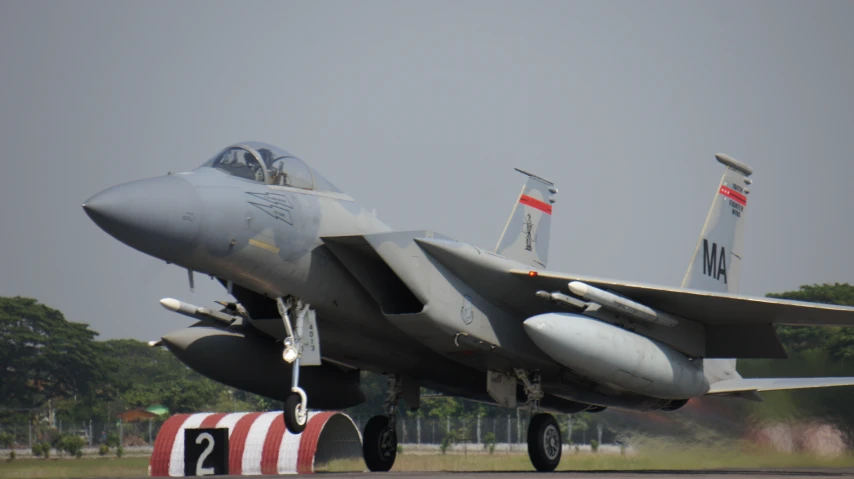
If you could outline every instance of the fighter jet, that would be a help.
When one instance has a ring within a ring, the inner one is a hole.
[[[191,289],[195,273],[208,275],[221,283],[232,298],[213,310],[166,297],[160,301],[165,308],[198,320],[193,326],[166,334],[159,342],[190,367],[219,382],[284,402],[286,429],[297,434],[305,428],[308,409],[342,409],[365,401],[359,382],[361,369],[386,374],[389,382],[384,414],[368,420],[363,435],[364,460],[371,471],[388,471],[394,464],[397,448],[396,421],[400,398],[412,409],[418,408],[421,388],[448,395],[510,407],[527,407],[533,412],[527,434],[529,456],[537,471],[552,471],[560,464],[562,447],[560,430],[552,413],[596,412],[608,408],[642,411],[674,411],[700,395],[721,395],[757,401],[761,391],[854,385],[854,378],[743,379],[736,370],[737,358],[786,358],[774,325],[854,325],[854,308],[737,295],[751,168],[723,154],[715,156],[725,168],[681,288],[611,280],[548,270],[549,230],[558,191],[553,182],[518,169],[526,178],[495,249],[475,246],[427,230],[395,231],[294,155],[268,144],[246,141],[223,149],[196,170],[117,185],[93,196],[82,205],[89,217],[107,233],[133,248],[187,270]]]

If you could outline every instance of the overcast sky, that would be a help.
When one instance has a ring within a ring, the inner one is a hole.
[[[87,218],[80,206],[89,196],[118,183],[195,168],[227,144],[252,138],[291,150],[397,229],[430,229],[481,246],[494,247],[524,178],[511,169],[517,166],[553,180],[561,190],[553,218],[550,267],[562,271],[671,285],[680,284],[722,171],[713,154],[723,151],[755,168],[748,211],[741,288],[745,295],[790,290],[807,283],[854,282],[852,235],[854,164],[854,2],[634,2],[439,2],[45,2],[0,1],[0,296],[27,295],[63,311],[69,320],[87,322],[105,338],[154,339],[191,321],[162,309],[157,300],[169,296],[205,305],[228,296],[218,283],[197,277],[196,293],[189,292],[184,271],[139,253],[111,238]]]

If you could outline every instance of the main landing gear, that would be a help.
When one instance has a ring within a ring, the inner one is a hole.
[[[308,418],[307,397],[303,389],[299,387],[300,358],[302,354],[301,339],[298,335],[302,334],[305,318],[309,311],[309,305],[305,304],[300,300],[290,297],[285,300],[278,298],[277,304],[286,332],[284,341],[283,360],[293,365],[292,376],[291,392],[284,402],[284,420],[287,430],[294,434],[299,434],[304,431]],[[296,317],[296,324],[292,327],[290,317]]]
[[[385,472],[390,470],[394,463],[396,457],[398,442],[396,432],[396,422],[397,418],[396,409],[402,393],[402,376],[389,374],[388,379],[388,396],[384,404],[384,411],[386,415],[372,417],[366,424],[363,436],[363,457],[369,470],[375,472]]]
[[[523,384],[526,397],[526,404],[531,410],[532,415],[527,434],[528,455],[536,470],[542,472],[553,472],[560,463],[562,452],[562,442],[560,430],[557,421],[551,414],[538,412],[539,408],[539,402],[543,397],[540,374],[535,371],[529,373],[523,369],[514,369],[515,374]]]

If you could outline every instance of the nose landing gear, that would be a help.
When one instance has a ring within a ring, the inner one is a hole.
[[[385,416],[373,416],[366,424],[363,436],[363,457],[369,470],[375,472],[388,472],[395,462],[398,443],[396,432],[396,410],[402,391],[402,378],[400,374],[388,375],[388,396],[384,404]]]
[[[308,304],[290,297],[286,301],[281,298],[277,298],[277,305],[284,324],[287,336],[284,340],[283,360],[293,365],[292,376],[291,394],[287,397],[284,403],[284,420],[287,430],[294,434],[299,434],[304,431],[308,418],[307,397],[305,392],[299,385],[299,376],[301,359],[303,355],[302,335],[304,334],[304,325],[307,314],[311,311]],[[293,313],[296,317],[296,325],[292,327],[290,318]]]
[[[539,402],[543,397],[540,374],[536,370],[529,373],[523,369],[515,369],[514,372],[523,384],[526,397],[526,405],[531,409],[532,415],[527,434],[528,455],[536,470],[542,472],[553,472],[560,463],[562,452],[562,443],[560,430],[557,421],[551,414],[539,412]]]

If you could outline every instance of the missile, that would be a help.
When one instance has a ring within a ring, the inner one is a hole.
[[[679,321],[676,317],[649,307],[626,298],[595,287],[579,281],[573,281],[568,284],[570,292],[589,301],[597,303],[605,309],[615,313],[624,314],[636,320],[668,327],[672,327],[677,325]]]
[[[584,311],[587,308],[588,304],[570,296],[557,292],[549,292],[541,290],[535,293],[536,296],[540,298],[545,299],[559,303],[569,307]]]
[[[166,309],[186,316],[205,321],[211,321],[226,325],[230,325],[241,318],[240,316],[232,315],[183,302],[179,300],[171,298],[165,298],[160,300],[160,304]]]

